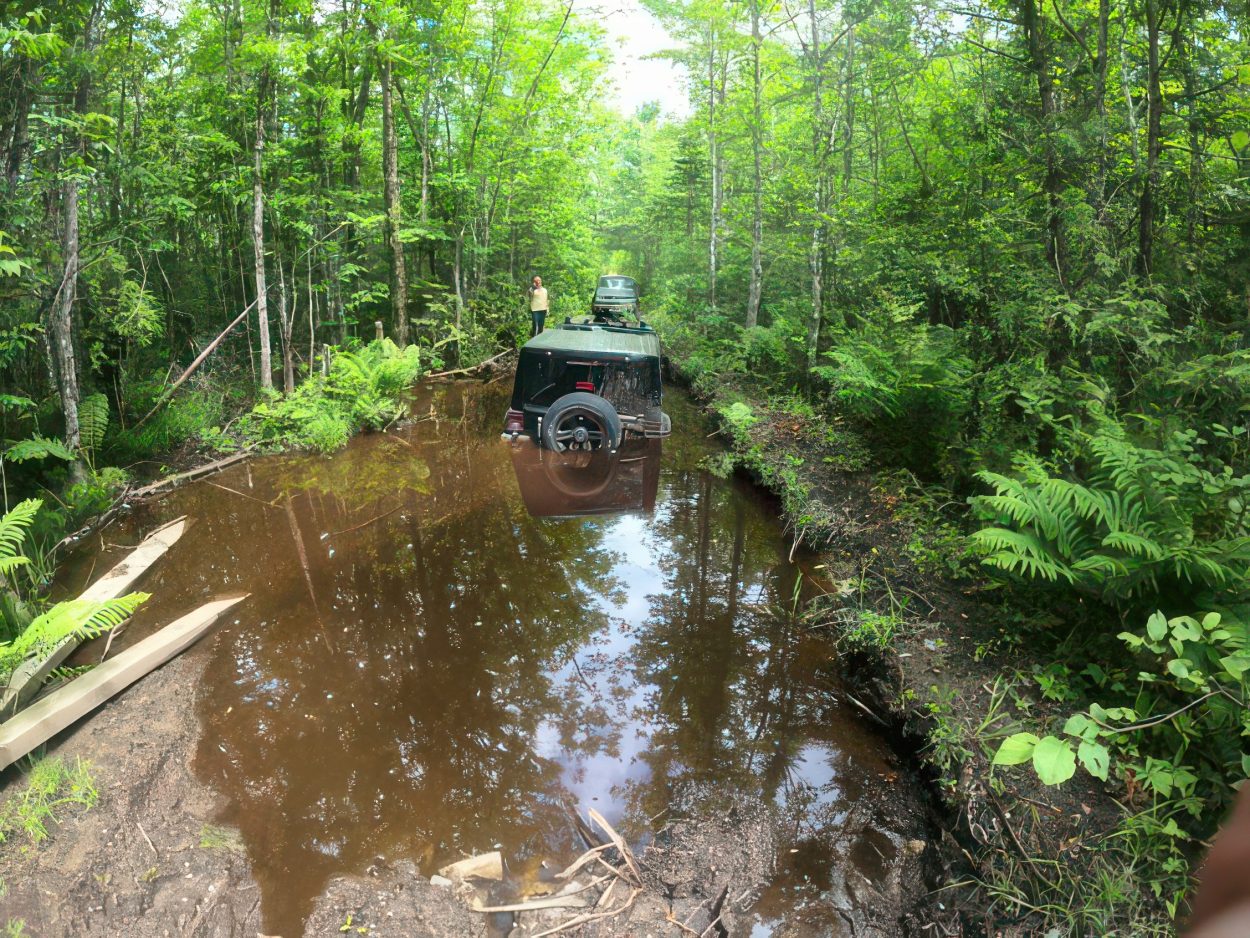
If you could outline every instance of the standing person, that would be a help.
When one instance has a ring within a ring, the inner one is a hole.
[[[545,320],[548,310],[548,290],[543,286],[541,277],[536,275],[532,278],[532,283],[528,291],[530,302],[530,307],[532,322],[532,330],[531,337],[535,336],[544,330]]]

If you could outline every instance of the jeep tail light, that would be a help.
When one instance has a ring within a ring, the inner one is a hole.
[[[578,391],[585,391],[593,393],[595,392],[595,387],[592,381],[576,381],[575,386]]]
[[[512,434],[520,434],[524,432],[524,416],[522,411],[510,408],[507,412],[504,427],[504,432]]]

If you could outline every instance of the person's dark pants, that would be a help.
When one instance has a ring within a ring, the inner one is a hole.
[[[536,336],[544,330],[545,318],[547,314],[547,310],[531,310],[532,324],[532,330],[531,337]]]

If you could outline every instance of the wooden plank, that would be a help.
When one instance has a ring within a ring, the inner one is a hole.
[[[139,578],[178,541],[191,522],[185,516],[181,516],[152,531],[134,551],[86,589],[78,598],[98,602],[114,599],[126,594]],[[80,644],[78,637],[71,635],[55,646],[46,657],[29,659],[14,670],[0,700],[0,719],[12,716],[35,695],[53,670],[61,665]]]
[[[0,769],[5,768],[118,693],[190,646],[214,624],[218,618],[249,594],[241,594],[211,602],[182,617],[47,696],[0,726]]]

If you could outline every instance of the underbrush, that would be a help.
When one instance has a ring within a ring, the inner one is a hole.
[[[1023,852],[1013,847],[984,864],[982,885],[994,916],[1051,934],[1168,934],[1184,909],[1194,863],[1250,769],[1250,446],[1244,390],[1250,357],[1239,334],[1174,327],[1157,299],[1127,289],[1113,296],[1034,309],[1021,299],[1009,311],[1022,325],[1010,335],[970,323],[958,331],[920,321],[914,310],[889,305],[856,317],[856,328],[825,334],[829,346],[809,372],[792,328],[776,321],[751,331],[704,313],[656,318],[679,370],[716,411],[737,461],[778,494],[797,529],[818,530],[821,500],[806,469],[826,455],[809,414],[837,432],[846,469],[878,464],[877,494],[907,538],[901,549],[917,572],[963,582],[963,591],[995,596],[1001,628],[967,652],[979,662],[1030,662],[1023,674],[1003,673],[1005,681],[1024,681],[1043,705],[1034,709],[1024,693],[1009,718],[974,711],[985,704],[979,693],[962,698],[945,677],[937,679],[926,702],[932,762],[950,792],[968,770],[1001,794],[1025,781],[1068,801],[1086,791],[1123,812],[1099,821],[1097,842],[1083,843],[1079,862],[1054,845]],[[896,643],[918,640],[891,608],[868,606],[839,626],[849,647],[890,657]],[[786,431],[789,413],[802,414],[797,434]]]
[[[383,429],[406,413],[406,393],[421,376],[440,362],[430,351],[414,345],[401,349],[387,338],[354,351],[341,351],[334,355],[328,376],[313,376],[286,396],[271,391],[238,421],[234,436],[223,430],[205,433],[205,441],[219,450],[230,450],[247,444],[308,449],[328,453],[345,446],[352,434],[362,429]]]

